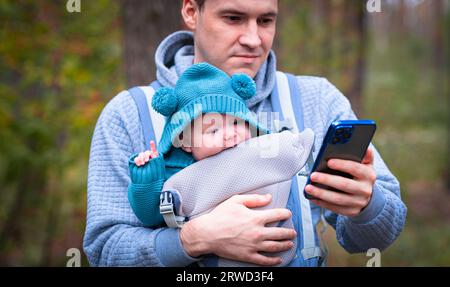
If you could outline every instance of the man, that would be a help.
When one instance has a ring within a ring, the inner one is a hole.
[[[114,265],[147,266],[185,266],[197,262],[202,255],[213,254],[225,258],[263,265],[277,265],[281,258],[267,256],[267,252],[277,252],[289,250],[296,235],[295,230],[278,227],[265,227],[267,223],[288,219],[292,214],[288,209],[256,210],[251,208],[268,205],[271,196],[251,195],[237,195],[224,202],[209,213],[186,223],[181,230],[168,228],[151,229],[143,227],[134,216],[129,206],[126,188],[129,182],[127,160],[130,154],[144,150],[144,141],[136,105],[128,92],[121,92],[107,105],[99,118],[93,137],[89,166],[88,189],[88,212],[84,248],[90,263],[95,266]],[[191,64],[206,61],[231,74],[242,71],[254,78],[257,84],[257,96],[246,102],[248,107],[256,113],[273,111],[270,100],[275,81],[275,56],[271,49],[275,33],[278,8],[277,0],[202,0],[183,0],[182,16],[187,26],[194,33],[181,32],[173,34],[163,41],[156,52],[157,80],[162,86],[174,86],[179,76]],[[407,209],[401,200],[398,181],[389,171],[374,148],[369,148],[362,163],[334,159],[329,161],[330,168],[350,173],[355,179],[317,173],[312,175],[312,180],[344,191],[339,193],[307,186],[306,191],[317,198],[313,203],[326,209],[326,219],[336,230],[337,240],[348,252],[365,252],[370,248],[384,249],[396,239],[403,227]],[[314,130],[317,142],[321,142],[329,124],[336,119],[351,119],[355,117],[347,100],[334,86],[324,79],[311,77],[297,77],[302,96],[304,126]],[[319,221],[315,214],[314,225]],[[318,212],[319,208],[314,208],[313,213]]]

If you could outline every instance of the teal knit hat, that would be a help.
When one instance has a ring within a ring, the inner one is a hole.
[[[256,86],[254,81],[250,77],[243,73],[239,73],[229,76],[224,72],[217,68],[207,63],[199,63],[191,66],[182,74],[174,88],[163,87],[156,92],[152,99],[152,107],[161,114],[167,117],[166,123],[163,132],[158,148],[159,152],[165,154],[170,150],[175,139],[192,121],[202,114],[209,113],[215,113],[231,115],[248,122],[253,129],[257,129],[260,133],[265,134],[270,133],[267,129],[259,125],[257,119],[249,110],[246,106],[245,100],[252,98],[256,93]]]

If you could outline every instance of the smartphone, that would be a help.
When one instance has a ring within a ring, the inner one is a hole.
[[[361,162],[364,157],[368,147],[372,139],[376,129],[376,123],[372,120],[340,120],[331,123],[313,166],[311,173],[315,171],[335,175],[351,178],[353,177],[349,174],[328,168],[327,164],[328,160],[334,158]],[[319,188],[340,192],[339,190],[310,181],[310,177],[308,177],[306,185],[311,184]],[[309,199],[315,199],[315,198],[304,191],[305,197]]]

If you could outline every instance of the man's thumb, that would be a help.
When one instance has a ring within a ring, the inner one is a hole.
[[[230,198],[233,202],[242,204],[247,207],[250,208],[260,207],[265,206],[271,202],[272,198],[271,194],[260,195],[258,194],[247,194],[245,195],[236,195]]]

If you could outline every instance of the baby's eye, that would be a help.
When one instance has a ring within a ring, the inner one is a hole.
[[[214,129],[213,129],[209,131],[208,130],[208,134],[214,134],[218,132],[218,129],[216,128]]]
[[[245,122],[244,121],[239,119],[240,120],[236,119],[235,119],[233,123],[235,125],[241,125]]]

